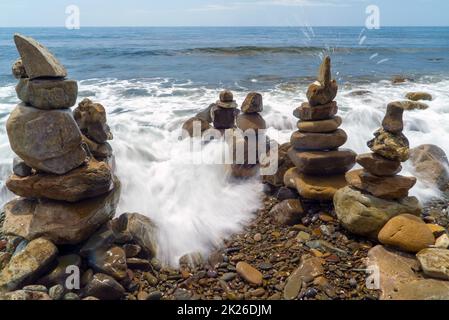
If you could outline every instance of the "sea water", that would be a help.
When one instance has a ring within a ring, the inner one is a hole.
[[[410,91],[426,91],[434,96],[429,109],[405,112],[405,132],[413,147],[427,143],[436,144],[449,153],[449,28],[386,28],[375,30],[352,28],[86,28],[79,30],[49,29],[0,29],[0,206],[14,196],[5,189],[5,181],[10,173],[13,156],[4,127],[9,114],[18,101],[14,88],[16,81],[11,74],[11,67],[18,55],[12,39],[14,31],[31,36],[50,48],[66,67],[70,78],[79,80],[79,99],[88,98],[103,103],[108,113],[108,121],[114,134],[113,146],[116,158],[117,174],[124,185],[117,213],[136,212],[150,216],[159,226],[160,259],[173,264],[185,253],[199,251],[205,253],[231,234],[242,230],[262,205],[262,185],[257,179],[241,182],[231,181],[225,167],[217,164],[190,165],[181,160],[190,157],[190,142],[179,140],[180,129],[184,121],[217,100],[219,91],[225,88],[233,90],[237,101],[241,103],[249,91],[259,91],[264,97],[264,117],[269,128],[267,133],[281,143],[288,142],[297,120],[291,113],[304,100],[308,84],[314,81],[321,58],[328,53],[332,57],[334,77],[339,81],[340,89],[337,99],[344,122],[343,127],[349,137],[346,146],[360,153],[369,152],[366,143],[380,126],[388,102],[401,99]],[[420,180],[411,193],[424,202],[438,195],[438,191]],[[219,143],[210,143],[202,151],[212,159],[220,159],[222,149]],[[400,85],[393,85],[390,80],[395,75],[403,75],[414,80]],[[403,174],[413,174],[413,168],[406,162]],[[363,95],[353,95],[358,90],[370,91]]]

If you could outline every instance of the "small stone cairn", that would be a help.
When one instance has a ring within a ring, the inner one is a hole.
[[[329,57],[325,57],[320,68],[317,81],[309,86],[307,93],[308,102],[304,103],[294,111],[294,116],[300,119],[297,125],[298,131],[294,132],[291,138],[291,147],[288,154],[295,167],[287,171],[284,177],[284,182],[286,186],[297,190],[304,199],[320,201],[331,201],[336,191],[346,185],[345,174],[355,165],[356,153],[348,149],[338,149],[347,142],[347,135],[340,127],[342,123],[341,117],[337,116],[338,106],[334,99],[337,95],[338,87],[336,81],[331,79],[331,61]]]

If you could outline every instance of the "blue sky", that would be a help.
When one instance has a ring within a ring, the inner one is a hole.
[[[81,14],[81,26],[269,26],[359,26],[364,25],[366,18],[365,10],[368,5],[377,5],[380,9],[381,26],[449,26],[449,0],[443,0],[257,0],[119,0],[0,0],[0,27],[53,26],[64,26],[66,18],[65,7],[72,4],[79,6]]]

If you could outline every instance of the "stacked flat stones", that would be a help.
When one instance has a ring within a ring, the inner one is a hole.
[[[236,120],[237,128],[241,130],[244,136],[244,139],[237,139],[234,141],[236,145],[241,144],[243,145],[245,152],[244,164],[234,164],[232,167],[233,176],[242,178],[251,177],[257,174],[259,167],[259,152],[258,147],[259,139],[266,139],[264,134],[261,134],[260,130],[265,130],[267,126],[265,121],[260,113],[263,111],[263,99],[262,95],[256,92],[252,92],[248,94],[241,107],[242,113],[238,115]],[[254,140],[250,142],[247,138],[253,134],[254,134]]]
[[[222,130],[223,129],[231,129],[235,127],[236,116],[239,114],[238,105],[233,96],[232,92],[228,90],[223,90],[219,96],[219,100],[215,104],[210,107],[210,112],[211,118],[214,128]]]
[[[364,169],[348,172],[346,176],[348,182],[350,186],[379,198],[387,200],[393,200],[402,199],[408,196],[409,191],[416,183],[416,178],[397,175],[402,169],[401,162],[406,162],[409,158],[409,141],[403,134],[403,114],[404,110],[400,103],[395,102],[388,104],[387,112],[382,124],[382,128],[375,132],[375,138],[367,143],[373,153],[359,155],[357,161]]]
[[[5,205],[5,220],[3,228],[4,235],[21,237],[29,241],[39,237],[44,237],[56,244],[77,244],[85,240],[97,229],[113,217],[120,193],[120,183],[114,176],[110,165],[97,160],[105,160],[111,157],[112,149],[105,142],[113,137],[106,123],[106,115],[103,107],[86,100],[75,110],[75,118],[70,108],[77,102],[77,81],[66,80],[67,72],[63,65],[43,46],[31,38],[16,34],[14,40],[21,58],[13,65],[13,75],[20,80],[16,88],[18,96],[22,101],[12,112],[7,122],[7,132],[11,147],[20,158],[15,159],[13,165],[13,173],[6,184],[10,191],[23,198],[15,199]]]
[[[297,189],[300,195],[306,199],[322,201],[331,201],[336,191],[346,185],[345,175],[355,164],[356,154],[351,150],[338,148],[346,143],[347,135],[340,127],[343,120],[337,115],[338,107],[334,99],[337,95],[338,87],[336,81],[331,79],[331,60],[326,56],[321,65],[318,76],[318,81],[310,85],[307,94],[308,102],[304,103],[294,111],[294,116],[300,119],[298,123],[298,130],[291,137],[291,148],[288,154],[295,166],[286,173],[284,180],[286,186]]]

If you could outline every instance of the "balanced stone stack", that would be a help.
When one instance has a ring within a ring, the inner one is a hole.
[[[23,198],[15,199],[5,205],[5,219],[3,230],[5,235],[22,237],[30,241],[38,237],[44,237],[56,244],[77,244],[85,240],[99,227],[111,219],[114,215],[120,192],[120,183],[107,163],[98,161],[91,153],[101,161],[111,156],[112,151],[105,141],[112,138],[106,119],[104,108],[89,101],[83,101],[75,112],[75,119],[70,109],[77,101],[77,81],[66,79],[67,72],[63,65],[43,46],[33,39],[16,34],[14,39],[21,58],[13,65],[13,75],[18,78],[17,93],[22,102],[12,112],[7,122],[7,132],[11,147],[20,158],[14,159],[13,174],[6,183],[10,191]],[[98,152],[99,148],[107,151]]]
[[[336,191],[346,185],[345,175],[355,164],[356,154],[350,149],[338,149],[347,142],[347,135],[340,127],[343,120],[337,115],[338,107],[334,99],[337,95],[338,87],[336,81],[331,78],[331,59],[327,56],[322,63],[318,76],[318,81],[310,85],[307,94],[308,102],[304,103],[294,111],[294,116],[300,119],[298,123],[298,130],[291,137],[291,148],[288,155],[296,167],[286,172],[284,182],[287,187],[296,188],[302,197],[309,200],[326,201],[332,200]]]
[[[219,100],[215,104],[211,106],[210,110],[211,118],[214,128],[221,130],[226,129],[231,129],[235,127],[235,123],[236,117],[239,113],[238,106],[233,96],[232,92],[228,90],[223,90],[219,96]]]
[[[364,169],[347,172],[346,177],[349,187],[339,190],[334,199],[335,209],[341,223],[350,231],[357,234],[376,238],[382,227],[393,217],[404,214],[420,215],[421,209],[416,198],[408,197],[409,191],[416,183],[416,178],[397,175],[402,169],[401,162],[407,161],[410,155],[409,142],[403,133],[403,114],[404,110],[400,103],[393,102],[388,105],[387,112],[382,124],[382,128],[374,133],[375,138],[367,143],[372,153],[359,155],[356,160]]]
[[[239,162],[232,165],[232,172],[234,177],[246,178],[251,177],[257,174],[259,167],[259,159],[261,150],[259,150],[258,145],[260,139],[266,140],[265,135],[262,131],[266,129],[266,123],[260,113],[263,111],[263,98],[261,94],[254,92],[248,94],[241,107],[242,113],[238,115],[236,120],[237,128],[241,130],[242,136],[234,140],[235,146],[236,147],[240,144],[245,153],[242,158],[244,163]]]

